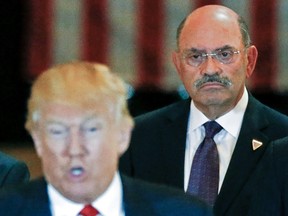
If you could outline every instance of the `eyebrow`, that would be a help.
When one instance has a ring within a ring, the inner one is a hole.
[[[64,126],[63,122],[62,122],[59,120],[49,119],[51,120],[46,121],[45,124],[48,125],[55,124],[59,125],[63,125]]]
[[[195,52],[206,53],[206,50],[204,49],[198,49],[193,47],[184,51],[186,53],[191,53]],[[224,45],[224,46],[217,48],[213,50],[212,49],[212,53],[217,51],[231,49],[235,49],[235,48],[229,45]]]
[[[229,45],[225,45],[225,46],[218,48],[212,51],[215,51],[213,52],[217,51],[231,49],[235,49],[235,48]]]

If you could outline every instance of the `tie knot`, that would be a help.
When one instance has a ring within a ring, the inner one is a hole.
[[[223,126],[219,125],[216,121],[208,121],[210,122],[206,122],[204,125],[205,129],[205,137],[207,138],[211,138],[213,139],[216,134],[221,131],[222,127]]]
[[[95,215],[99,214],[98,210],[94,208],[91,204],[86,204],[88,205],[85,205],[83,209],[82,209],[78,215],[79,216],[97,216]]]

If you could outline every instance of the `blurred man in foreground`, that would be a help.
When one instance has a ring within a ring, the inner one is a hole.
[[[28,105],[28,115],[26,126],[33,139],[37,153],[41,159],[43,168],[44,178],[38,179],[11,191],[6,191],[0,195],[0,215],[89,215],[118,216],[141,215],[145,216],[162,215],[210,215],[210,209],[197,200],[186,197],[184,193],[170,189],[133,180],[120,175],[118,171],[118,159],[128,148],[133,121],[127,109],[125,84],[104,65],[81,62],[75,62],[54,67],[42,73],[33,85]]]

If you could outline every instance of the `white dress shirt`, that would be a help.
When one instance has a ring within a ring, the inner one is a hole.
[[[224,128],[217,134],[214,136],[214,140],[217,146],[219,157],[219,186],[218,192],[220,191],[229,163],[239,135],[243,119],[244,114],[248,103],[248,94],[246,88],[243,95],[240,100],[234,108],[230,111],[224,115],[214,120]],[[201,112],[197,109],[191,100],[190,114],[188,122],[188,126],[186,142],[185,158],[184,177],[184,190],[187,190],[190,174],[191,167],[194,156],[197,149],[203,140],[205,136],[205,129],[203,124],[210,120]]]
[[[92,203],[93,207],[97,209],[101,214],[101,216],[125,216],[123,205],[123,201],[122,197],[123,191],[122,185],[119,173],[117,172],[114,177],[110,185],[104,193],[96,200]],[[76,203],[69,200],[64,197],[50,184],[48,184],[48,194],[50,201],[50,208],[53,216],[76,216],[81,210],[85,205],[83,204]]]

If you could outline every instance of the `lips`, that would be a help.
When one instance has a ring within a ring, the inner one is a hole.
[[[84,168],[79,166],[80,167],[72,167],[69,172],[71,177],[74,179],[78,179],[78,180],[82,178],[84,178],[85,174],[85,170]]]
[[[76,176],[81,176],[84,172],[84,168],[80,167],[74,167],[70,169],[70,172],[72,175],[78,177]]]

